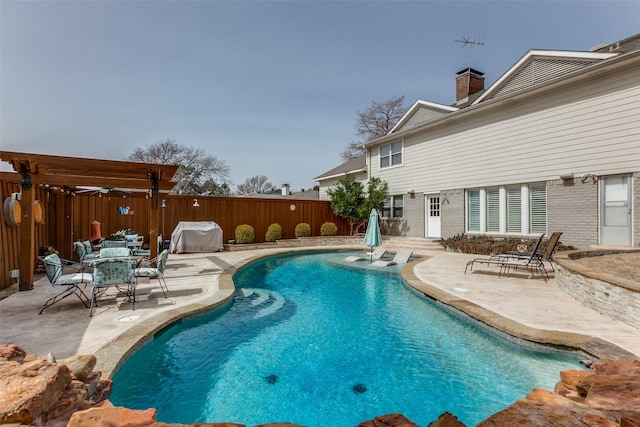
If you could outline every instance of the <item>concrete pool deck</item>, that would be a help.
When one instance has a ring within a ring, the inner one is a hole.
[[[126,357],[176,319],[223,305],[233,294],[232,274],[240,267],[257,258],[273,254],[309,250],[346,250],[346,246],[316,246],[293,248],[274,248],[199,254],[170,254],[165,273],[170,295],[165,299],[156,279],[142,280],[138,283],[136,309],[122,296],[102,296],[92,318],[76,297],[72,296],[37,314],[45,300],[56,293],[44,277],[35,282],[33,290],[14,293],[0,301],[0,343],[20,345],[27,353],[42,355],[53,353],[59,360],[77,354],[95,354],[98,360],[96,369],[102,371],[104,377],[110,377]],[[467,261],[478,256],[433,250],[413,252],[423,257],[404,266],[401,270],[407,283],[426,295],[462,311],[470,316],[519,338],[560,346],[574,347],[600,358],[640,357],[640,330],[606,318],[574,300],[555,286],[553,277],[546,283],[540,278],[529,278],[523,272],[498,278],[496,269],[480,267],[465,275],[464,270]],[[388,246],[388,251],[395,251],[394,246]]]

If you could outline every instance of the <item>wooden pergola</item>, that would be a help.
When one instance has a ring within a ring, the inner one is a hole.
[[[150,192],[150,228],[149,233],[151,242],[157,242],[160,208],[159,192],[171,190],[177,184],[171,180],[180,166],[173,165],[105,160],[4,151],[0,151],[0,160],[10,163],[16,173],[8,172],[0,172],[2,181],[18,183],[22,189],[20,236],[19,241],[20,247],[19,266],[21,273],[20,279],[21,284],[32,285],[36,259],[36,251],[34,239],[35,222],[33,212],[35,197],[33,186],[45,185],[50,186],[71,187],[84,186],[110,188],[139,189]],[[157,256],[157,245],[151,244],[151,257]]]

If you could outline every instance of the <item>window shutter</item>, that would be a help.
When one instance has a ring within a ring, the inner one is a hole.
[[[486,195],[487,203],[486,210],[487,232],[500,232],[500,224],[499,189],[495,188],[496,189],[486,189]]]
[[[467,230],[479,232],[480,230],[480,194],[479,190],[467,190]]]
[[[521,214],[521,187],[508,187],[507,190],[507,232],[514,233],[522,233]]]
[[[546,233],[547,226],[546,209],[547,211],[546,202],[546,189],[545,185],[536,185],[530,187],[530,233]]]

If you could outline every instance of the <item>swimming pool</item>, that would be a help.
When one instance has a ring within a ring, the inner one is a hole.
[[[454,412],[466,425],[473,425],[527,394],[535,387],[554,388],[560,370],[580,368],[578,355],[517,346],[418,295],[404,285],[397,268],[380,271],[345,267],[338,261],[350,254],[332,252],[273,256],[257,261],[241,269],[233,278],[237,288],[234,302],[219,310],[180,322],[164,331],[134,354],[116,373],[111,399],[114,404],[136,409],[157,408],[159,421],[184,423],[225,421],[253,425],[270,422],[288,422],[309,426],[352,426],[378,415],[400,412],[419,425],[426,425],[445,411]]]

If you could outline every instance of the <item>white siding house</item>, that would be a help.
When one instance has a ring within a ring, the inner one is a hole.
[[[319,200],[329,200],[327,189],[335,184],[347,174],[354,176],[356,180],[364,182],[367,181],[367,168],[365,156],[361,156],[356,158],[351,159],[340,165],[314,178],[314,181],[319,182]]]
[[[483,74],[469,68],[458,73],[457,105],[449,106],[423,101],[416,102],[388,135],[366,143],[367,174],[387,181],[391,196],[384,223],[386,233],[431,238],[446,238],[460,233],[508,236],[530,236],[562,230],[562,243],[582,248],[597,244],[640,247],[640,34],[589,52],[531,50],[490,87],[483,91]]]

